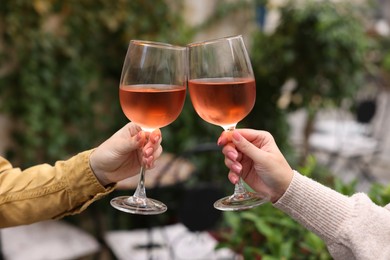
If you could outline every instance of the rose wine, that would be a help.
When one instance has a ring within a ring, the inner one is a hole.
[[[180,86],[155,84],[156,85],[132,85],[120,86],[120,92],[119,93],[121,106],[124,113],[127,117],[130,120],[141,126],[141,127],[150,131],[154,129],[163,127],[171,123],[179,116],[184,104],[186,91],[185,86]]]
[[[237,123],[247,116],[254,106],[256,95],[256,88],[254,78],[206,78],[202,79],[195,79],[189,80],[188,84],[191,100],[196,111],[202,119],[210,123],[223,127],[235,125]]]

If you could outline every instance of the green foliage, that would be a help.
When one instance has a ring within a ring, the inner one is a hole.
[[[2,1],[0,8],[0,109],[12,118],[14,143],[7,156],[25,166],[41,162],[51,162],[92,147],[113,133],[127,121],[120,109],[117,95],[120,73],[129,40],[136,38],[180,44],[186,43],[191,34],[185,27],[181,16],[171,10],[180,10],[181,6],[180,1],[170,1],[170,6],[163,0],[146,0],[141,1],[125,0],[118,1],[98,0],[66,1],[21,0],[17,1]]]
[[[291,0],[279,9],[280,13],[280,22],[273,32],[256,31],[253,36],[251,47],[251,55],[257,86],[257,98],[255,107],[250,115],[245,119],[245,123],[250,127],[267,130],[273,134],[280,147],[285,151],[289,148],[287,139],[288,133],[288,126],[285,113],[293,110],[303,108],[308,112],[308,117],[303,128],[304,132],[301,162],[305,160],[308,153],[308,137],[311,133],[316,112],[321,108],[328,106],[339,106],[343,100],[354,98],[358,90],[362,86],[368,63],[366,55],[371,45],[370,37],[365,33],[363,21],[359,15],[361,11],[352,4],[347,2],[318,1],[295,1]]]
[[[281,211],[276,209],[270,204],[266,204],[248,211],[238,212],[229,212],[224,214],[225,220],[229,228],[222,236],[222,241],[219,245],[219,248],[224,247],[228,247],[238,253],[242,254],[245,259],[331,259],[322,240],[317,236],[306,229],[291,218]]]
[[[259,31],[254,33],[251,46],[251,55],[257,86],[257,98],[255,107],[250,115],[246,118],[245,123],[250,127],[271,131],[281,148],[288,148],[286,137],[288,130],[284,107],[288,110],[299,108],[304,108],[310,111],[316,111],[321,107],[331,104],[339,104],[343,99],[353,97],[361,84],[365,70],[365,55],[368,45],[368,38],[365,34],[362,22],[352,4],[332,3],[328,1],[315,2],[307,0],[299,5],[292,1],[280,9],[281,15],[281,20],[275,31],[269,34]],[[287,81],[296,82],[289,88],[284,87]]]
[[[264,80],[264,86],[271,88],[279,88],[289,79],[295,79],[296,85],[290,103],[290,108],[303,107],[320,107],[329,102],[337,104],[343,99],[354,96],[361,85],[365,68],[365,56],[369,43],[369,38],[365,32],[363,22],[358,12],[352,3],[334,3],[330,1],[315,2],[311,1],[305,1],[299,5],[291,1],[281,9],[281,20],[274,33],[267,35],[260,34],[255,37],[254,49],[258,50],[262,63],[260,78]]]
[[[265,130],[272,133],[279,146],[283,149],[287,147],[288,126],[285,112],[276,105],[281,93],[282,82],[274,82],[273,78],[278,76],[276,71],[278,68],[270,66],[273,58],[270,57],[273,52],[267,49],[268,43],[265,35],[260,30],[253,35],[251,53],[251,60],[256,80],[256,102],[252,111],[244,121],[244,124],[248,127]]]
[[[300,108],[304,108],[312,114],[320,108],[330,104],[337,105],[344,99],[353,97],[362,84],[366,63],[365,55],[369,45],[369,37],[365,34],[362,22],[353,4],[324,1],[319,2],[305,1],[298,4],[294,1],[290,1],[280,9],[281,19],[274,32],[268,34],[258,30],[253,36],[251,54],[257,85],[257,100],[254,110],[245,122],[251,127],[271,131],[281,147],[288,147],[286,138],[288,129],[284,109],[290,110]],[[292,82],[291,87],[286,87],[286,82]],[[269,120],[267,116],[272,116],[273,120]],[[306,127],[310,130],[310,124]]]
[[[376,184],[373,184],[368,194],[373,201],[375,203],[378,205],[382,205],[382,206],[387,204],[390,203],[390,185],[385,185],[378,183],[374,183]]]

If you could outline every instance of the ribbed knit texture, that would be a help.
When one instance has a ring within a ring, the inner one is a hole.
[[[386,208],[375,205],[364,193],[358,193],[350,197],[345,196],[319,183],[294,171],[294,177],[289,187],[285,193],[274,205],[276,207],[287,213],[301,224],[316,234],[324,240],[328,247],[330,254],[336,259],[344,260],[355,259],[370,260],[368,259],[385,260],[390,259],[390,211]]]

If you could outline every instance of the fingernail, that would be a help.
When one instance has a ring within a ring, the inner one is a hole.
[[[146,158],[148,159],[144,159],[144,164],[148,170],[150,167],[150,158]]]
[[[153,148],[152,147],[148,148],[145,152],[146,156],[150,156],[153,152]]]
[[[219,137],[217,141],[217,145],[220,146],[221,146],[221,137]]]
[[[232,176],[233,182],[235,184],[237,184],[239,182],[239,178],[236,174],[233,178]]]
[[[233,161],[237,159],[237,153],[232,151],[231,151],[227,153],[227,157],[232,160],[233,160]]]
[[[240,173],[242,169],[241,165],[235,164],[233,166],[232,164],[232,168],[236,173]]]

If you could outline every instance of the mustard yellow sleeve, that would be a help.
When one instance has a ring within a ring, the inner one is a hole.
[[[114,186],[106,188],[101,185],[93,173],[89,163],[89,157],[92,150],[81,153],[65,161],[57,161],[54,166],[46,164],[39,165],[23,170],[14,167],[4,158],[0,157],[0,228],[33,223],[39,221],[50,219],[57,219],[65,216],[79,213],[86,209],[90,204],[106,195],[114,190]]]

